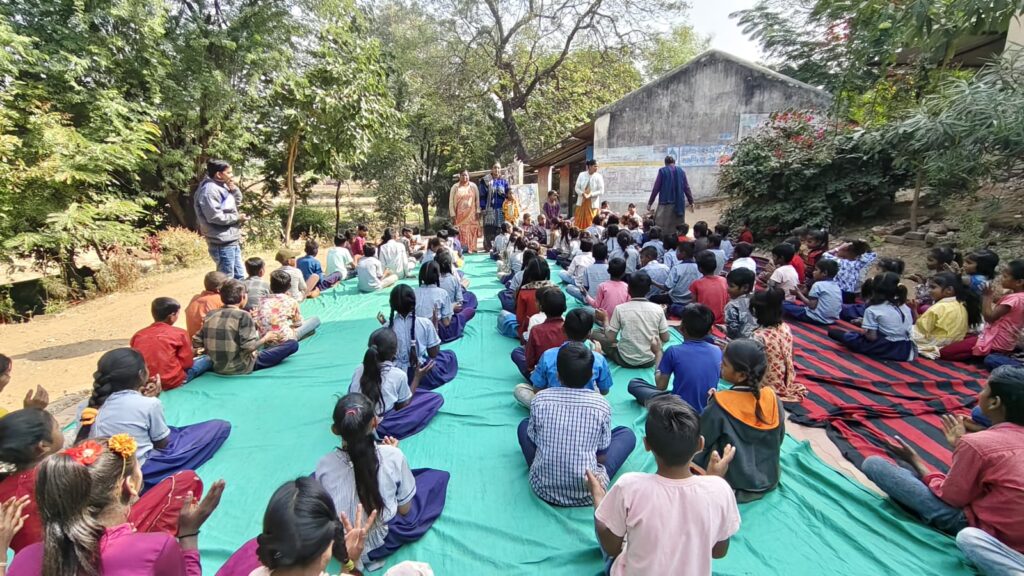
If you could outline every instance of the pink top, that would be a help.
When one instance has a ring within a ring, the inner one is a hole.
[[[620,304],[629,301],[628,286],[626,282],[614,280],[609,280],[600,284],[598,289],[597,298],[588,297],[587,303],[597,308],[601,308],[607,313],[607,317],[610,319],[615,308]]]
[[[1010,311],[991,324],[986,326],[979,336],[973,350],[975,356],[985,356],[993,352],[1012,352],[1016,348],[1018,337],[1024,325],[1024,293],[1013,293],[1003,297],[998,303],[999,306],[1010,306]]]
[[[923,478],[933,493],[949,505],[963,509],[970,525],[985,531],[1019,552],[1024,553],[1024,426],[1005,422],[982,431],[962,436],[954,450],[949,474],[933,473]]]
[[[623,576],[627,574],[711,576],[712,549],[716,543],[728,539],[739,530],[740,516],[733,491],[724,479],[716,476],[694,476],[684,479],[670,479],[655,474],[625,473],[616,481],[594,514],[612,533],[628,540],[622,553],[617,556],[611,570],[611,576]]]
[[[129,523],[107,529],[100,542],[101,572],[104,576],[202,576],[199,550],[182,551],[174,537],[164,533],[135,533]],[[38,576],[42,570],[43,549],[42,542],[28,546],[16,555],[7,572],[8,576]]]

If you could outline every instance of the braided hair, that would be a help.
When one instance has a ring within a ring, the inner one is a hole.
[[[357,495],[367,514],[384,509],[384,502],[379,488],[378,475],[380,465],[372,424],[375,414],[373,406],[367,397],[358,393],[349,393],[337,401],[333,414],[333,431],[343,439],[342,450],[347,453],[352,463]]]
[[[723,354],[724,360],[737,372],[745,375],[745,381],[734,383],[748,387],[755,398],[755,415],[759,422],[767,423],[763,411],[760,405],[760,395],[762,387],[762,381],[767,370],[767,359],[763,345],[758,341],[751,339],[737,339],[730,342]]]
[[[110,351],[101,356],[97,365],[97,370],[93,375],[93,390],[88,402],[88,408],[99,410],[103,405],[109,396],[117,392],[128,390],[138,390],[144,385],[148,377],[145,361],[139,352],[131,348],[119,348]],[[76,442],[88,438],[92,425],[82,425],[76,438]]]
[[[362,363],[363,369],[359,382],[361,393],[368,398],[379,414],[383,414],[385,407],[382,389],[383,379],[383,374],[381,370],[381,363],[393,360],[397,354],[398,341],[395,332],[389,328],[382,328],[376,330],[369,336],[368,347]]]

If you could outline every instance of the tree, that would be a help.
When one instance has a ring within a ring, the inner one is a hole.
[[[710,38],[696,32],[691,25],[683,23],[675,26],[669,33],[653,37],[648,44],[641,49],[641,57],[645,81],[651,81],[688,62],[701,53],[707,50],[710,45]]]
[[[679,0],[557,0],[553,2],[525,2],[521,0],[433,0],[432,4],[445,23],[455,45],[459,61],[498,103],[505,131],[515,153],[521,160],[529,159],[527,139],[519,125],[518,113],[528,112],[533,98],[540,87],[554,78],[574,50],[585,48],[603,53],[614,50],[635,49],[651,37],[649,22],[653,19],[669,19],[682,15],[687,5]]]

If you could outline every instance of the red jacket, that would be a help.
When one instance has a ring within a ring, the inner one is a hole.
[[[186,331],[162,322],[154,322],[153,324],[137,332],[130,341],[130,346],[142,354],[151,377],[160,376],[163,390],[168,390],[181,386],[186,380],[186,371],[193,366],[193,352],[190,339]]]

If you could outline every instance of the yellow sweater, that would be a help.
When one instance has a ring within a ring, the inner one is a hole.
[[[913,338],[921,355],[933,359],[938,357],[940,348],[964,339],[968,330],[968,316],[965,306],[954,298],[950,297],[937,302],[918,318],[913,331]]]

